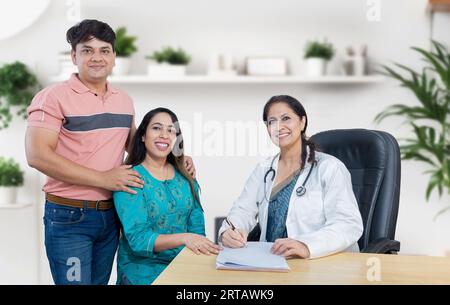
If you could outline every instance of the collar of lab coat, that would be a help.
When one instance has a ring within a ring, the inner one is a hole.
[[[267,169],[269,169],[271,165],[271,164],[273,160],[273,166],[272,166],[275,171],[275,174],[279,173],[278,172],[277,170],[280,157],[281,156],[279,152],[278,154],[268,159]],[[303,172],[306,171],[308,171],[311,166],[311,163],[306,161],[306,163],[304,167]],[[309,146],[306,146],[306,159],[307,161],[310,155],[310,150]],[[317,160],[317,157],[316,158]],[[275,181],[275,178],[274,179]]]

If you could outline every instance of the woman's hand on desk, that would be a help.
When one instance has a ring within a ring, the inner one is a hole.
[[[283,256],[287,258],[309,258],[310,254],[308,247],[303,243],[299,241],[289,238],[282,239],[277,239],[271,249],[272,253]]]
[[[230,228],[228,229],[222,233],[222,243],[225,247],[232,248],[239,248],[244,247],[247,241],[247,237],[248,233],[244,230],[236,229],[234,230]]]
[[[215,244],[211,241],[205,237],[197,234],[189,233],[185,233],[183,236],[183,244],[188,248],[198,255],[201,254],[209,255],[214,254],[218,254],[221,249],[221,247],[220,246]]]

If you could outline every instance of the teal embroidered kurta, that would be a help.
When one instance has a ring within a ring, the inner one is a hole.
[[[117,262],[118,274],[118,284],[122,281],[124,275],[131,284],[151,284],[184,247],[180,247],[159,252],[154,252],[154,243],[159,234],[193,233],[205,236],[205,230],[204,215],[199,203],[192,196],[188,181],[176,170],[173,179],[162,181],[153,177],[141,164],[132,168],[140,174],[144,184],[143,189],[133,188],[138,193],[134,195],[124,192],[115,192],[113,196],[116,209],[122,225],[122,233],[120,238]],[[195,189],[198,195],[198,185],[195,181]]]

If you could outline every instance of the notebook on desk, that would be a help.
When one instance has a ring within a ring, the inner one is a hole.
[[[274,243],[262,242],[247,242],[246,246],[242,248],[238,248],[234,249],[230,248],[224,248],[217,257],[216,264],[216,269],[227,270],[263,271],[286,272],[290,270],[285,258],[281,256],[273,254],[269,251]]]

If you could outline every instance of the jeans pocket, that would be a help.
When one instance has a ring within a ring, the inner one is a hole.
[[[81,208],[68,207],[55,204],[47,202],[45,208],[45,214],[44,219],[49,222],[53,225],[67,225],[76,224],[82,222],[85,216],[85,211]]]

